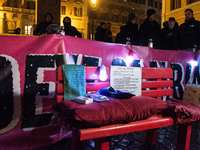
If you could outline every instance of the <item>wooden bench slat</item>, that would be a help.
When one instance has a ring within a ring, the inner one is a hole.
[[[173,95],[173,89],[165,89],[157,90],[159,89],[155,90],[143,90],[142,92],[142,96],[152,97],[156,97],[165,96]]]
[[[161,80],[163,81],[142,81],[142,88],[156,88],[169,87],[173,87],[173,81],[171,80],[163,80],[165,81]]]
[[[57,89],[56,90],[57,94],[63,94],[64,92],[64,90],[63,83],[57,83]]]
[[[158,72],[158,68],[142,68],[142,79],[159,79],[157,78],[163,79],[167,78],[172,79],[173,77],[173,73],[171,68],[159,68],[159,70]]]
[[[100,67],[96,66],[85,66],[85,74],[86,80],[99,80],[99,75]],[[106,73],[108,77],[109,80],[110,78],[110,67],[106,67]]]
[[[87,93],[89,91],[98,91],[100,89],[110,86],[110,82],[89,82],[91,83],[86,83],[86,89]]]
[[[84,140],[97,138],[110,136],[127,133],[139,131],[145,130],[162,127],[165,126],[169,126],[174,124],[174,120],[170,117],[163,117],[160,115],[154,115],[147,119],[143,120],[136,121],[124,124],[121,124],[109,125],[96,128],[83,129],[79,129],[78,134],[78,139],[80,138],[81,141]]]
[[[58,65],[57,72],[57,80],[59,81],[63,81],[62,67],[62,65],[60,65],[59,67]]]
[[[63,94],[61,95],[56,95],[57,99],[57,103],[62,102],[64,97]]]

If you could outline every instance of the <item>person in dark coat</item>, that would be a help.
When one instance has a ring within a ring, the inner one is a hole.
[[[176,22],[174,17],[170,17],[169,20],[163,23],[164,28],[161,31],[161,41],[162,39],[161,49],[170,50],[177,50],[176,42],[175,42],[177,34],[178,27],[178,23]]]
[[[111,23],[109,22],[107,22],[106,27],[106,36],[108,36],[110,44],[111,43],[113,43],[112,37],[112,33],[110,29],[111,25]]]
[[[96,28],[95,39],[96,41],[109,42],[109,38],[106,34],[106,23],[105,22],[101,22],[100,24],[101,25]]]
[[[64,27],[65,35],[74,36],[75,37],[76,36],[80,38],[82,37],[81,33],[73,26],[71,26],[71,18],[67,17],[66,16],[63,20]]]
[[[139,30],[139,34],[140,44],[142,46],[148,46],[149,40],[152,39],[153,41],[153,48],[157,49],[160,48],[160,37],[161,29],[158,23],[155,21],[156,17],[156,11],[153,9],[148,9],[147,12],[147,16],[148,16],[145,20],[143,24],[142,23]]]
[[[21,28],[18,28],[14,29],[14,34],[20,34],[21,30]]]
[[[53,17],[50,13],[46,13],[44,17],[44,19],[45,21],[39,23],[36,27],[33,33],[33,35],[39,35],[46,34],[46,30],[49,25],[52,24]]]
[[[200,22],[196,20],[195,19],[193,16],[193,10],[191,9],[186,9],[185,12],[185,23],[181,24],[177,33],[177,41],[178,49],[193,49],[196,44],[198,50],[199,48],[200,50]]]
[[[139,45],[139,35],[137,22],[137,18],[135,14],[134,13],[130,13],[128,16],[128,21],[126,25],[125,26],[121,26],[120,29],[121,30],[117,35],[115,40],[115,44],[116,43],[126,44],[127,40],[127,38],[129,39],[132,45]]]

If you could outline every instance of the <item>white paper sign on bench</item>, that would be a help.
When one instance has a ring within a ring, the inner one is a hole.
[[[125,92],[129,92],[136,95],[137,96],[141,96],[141,68],[139,67],[133,67],[115,66],[110,66],[110,86],[112,86],[115,90],[119,90]]]

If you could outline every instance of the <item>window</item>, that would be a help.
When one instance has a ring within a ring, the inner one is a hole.
[[[119,20],[119,11],[117,9],[113,9],[115,10],[112,10],[112,21],[114,22],[118,22]]]
[[[148,6],[154,7],[153,6],[153,0],[148,0]]]
[[[25,25],[25,35],[31,35],[31,33],[32,25]]]
[[[104,12],[102,12],[101,17],[101,19],[106,21],[107,19],[108,21],[108,13]]]
[[[92,11],[91,9],[90,14],[90,18],[97,19],[97,15],[96,11]]]
[[[33,1],[27,1],[27,9],[35,10],[35,2]]]
[[[109,17],[108,11],[110,10],[106,8],[102,8],[104,9],[101,9],[101,14],[100,19],[103,20],[108,21],[109,19],[108,15]]]
[[[200,1],[200,0],[188,0],[188,2],[186,3],[190,4],[194,2]]]
[[[118,22],[118,15],[114,14],[113,15],[113,22]]]
[[[66,15],[66,6],[62,6],[61,9],[61,15]]]
[[[171,0],[171,10],[173,10],[181,7],[181,0]]]
[[[160,3],[160,9],[162,9],[162,3]]]
[[[132,0],[132,2],[137,3],[137,0]]]
[[[155,8],[158,8],[158,3],[159,2],[155,1]]]
[[[7,2],[7,6],[10,7],[15,7],[15,3],[16,4],[14,0],[8,0]]]
[[[80,8],[74,7],[74,16],[81,17],[82,17],[82,8]]]
[[[139,1],[140,3],[141,4],[145,5],[145,0],[141,0]]]
[[[128,17],[126,16],[122,16],[122,23],[127,23],[128,19]]]
[[[75,3],[74,4],[74,16],[81,17],[82,17],[82,5],[84,4],[77,2]]]

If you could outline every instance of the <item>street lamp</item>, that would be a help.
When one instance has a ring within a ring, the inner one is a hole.
[[[95,10],[96,4],[96,0],[91,0],[92,14],[92,41],[94,38],[93,39],[94,32],[94,20]]]

